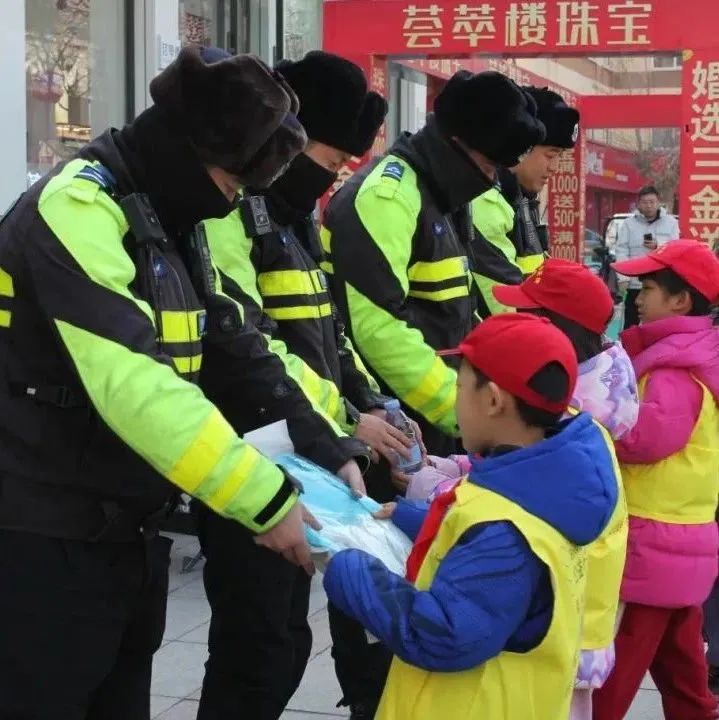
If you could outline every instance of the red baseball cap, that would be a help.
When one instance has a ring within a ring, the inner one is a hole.
[[[649,274],[666,269],[670,269],[711,302],[715,302],[719,297],[719,260],[705,243],[691,239],[679,239],[671,241],[642,257],[614,263],[613,267],[618,273],[632,277]]]
[[[578,363],[575,351],[569,339],[547,319],[524,313],[508,313],[489,317],[468,334],[456,349],[440,351],[440,355],[461,355],[478,370],[504,390],[521,399],[533,407],[553,413],[561,413],[567,409],[575,387],[578,371]],[[550,400],[533,389],[530,384],[533,377],[549,363],[559,363],[567,374],[569,382],[565,396],[558,400]]]
[[[614,306],[610,292],[604,283],[587,268],[580,264],[560,259],[548,258],[537,270],[519,285],[495,286],[492,291],[496,299],[506,306],[522,309],[544,308],[564,317],[595,333],[603,334],[611,319]]]

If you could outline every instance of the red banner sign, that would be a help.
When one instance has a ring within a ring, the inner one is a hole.
[[[574,149],[564,151],[559,162],[558,171],[549,179],[548,188],[547,218],[550,231],[550,253],[554,257],[581,263],[583,251],[583,234],[585,225],[586,203],[586,187],[585,182],[586,170],[584,166],[585,150],[585,141],[582,134]]]
[[[629,151],[588,141],[586,149],[587,186],[596,188],[627,193],[636,193],[643,186],[648,185],[652,182],[640,173],[635,163],[636,154]]]
[[[684,112],[684,124],[681,149],[680,193],[680,221],[683,236],[700,239],[715,247],[719,245],[719,47],[715,51],[685,52],[683,71],[684,75],[682,100]]]
[[[386,55],[473,55],[481,53],[521,55],[594,53],[605,51],[615,53],[676,51],[684,47],[707,48],[715,44],[716,27],[719,22],[719,6],[715,0],[686,0],[678,6],[677,0],[546,0],[542,2],[500,0],[467,3],[456,0],[327,0],[324,4],[325,49],[343,54],[368,53]]]

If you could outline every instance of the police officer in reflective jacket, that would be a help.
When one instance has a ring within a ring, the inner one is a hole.
[[[518,284],[542,264],[549,249],[548,228],[540,218],[539,195],[552,175],[557,172],[562,153],[576,144],[579,131],[579,112],[571,107],[556,93],[547,88],[523,87],[522,89],[537,103],[537,115],[546,128],[546,138],[529,151],[515,167],[499,169],[499,178],[501,187],[485,193],[472,202],[475,237],[474,250],[477,266],[474,276],[480,295],[480,311],[484,316],[508,311],[494,298],[492,287],[498,284]]]
[[[333,293],[358,352],[385,392],[397,396],[420,424],[428,452],[444,456],[456,450],[456,420],[454,411],[456,371],[434,351],[454,346],[469,332],[475,320],[470,274],[472,230],[468,202],[494,186],[496,166],[517,164],[520,156],[544,137],[544,128],[536,117],[536,104],[509,79],[494,71],[476,75],[463,70],[452,77],[435,100],[433,113],[418,134],[401,136],[383,157],[359,171],[332,198],[324,215],[325,243],[333,269]]]
[[[394,460],[393,452],[404,450],[405,436],[380,418],[386,400],[346,338],[321,267],[322,251],[313,213],[317,201],[337,179],[337,170],[353,155],[361,156],[369,149],[386,114],[386,103],[378,94],[369,91],[361,69],[344,58],[314,50],[298,62],[282,61],[277,67],[300,100],[299,119],[310,138],[306,150],[295,158],[285,173],[269,189],[246,188],[238,211],[223,219],[205,222],[210,250],[216,263],[224,291],[243,306],[245,318],[260,328],[284,363],[288,374],[313,401],[314,412],[306,412],[288,430],[297,451],[346,479],[342,449],[356,446],[367,455],[366,444]],[[308,621],[310,586],[308,575],[256,545],[245,530],[205,508],[198,508],[198,531],[206,561],[204,580],[213,613],[210,631],[210,649],[198,716],[199,720],[249,716],[256,720],[278,719],[301,680],[310,652],[312,637]],[[207,352],[200,384],[236,424],[236,429],[251,429],[272,419],[245,402],[236,402],[226,386],[227,371]],[[366,477],[368,491],[374,495],[382,483],[375,466]],[[317,430],[316,414],[337,428],[338,436]],[[384,464],[384,500],[393,498],[388,464]],[[250,373],[256,384],[266,383],[264,368],[258,367]],[[248,573],[258,580],[248,587]]]
[[[239,185],[267,186],[305,145],[306,137],[294,114],[297,99],[283,80],[251,55],[217,60],[208,49],[188,48],[149,86],[155,105],[121,131],[109,130],[30,189],[4,218],[0,231],[0,620],[0,715],[31,720],[143,720],[148,718],[152,656],[163,635],[170,541],[157,535],[158,522],[179,489],[201,498],[218,513],[239,522],[259,535],[258,541],[299,563],[310,564],[295,483],[242,440],[195,384],[202,362],[202,342],[227,344],[227,337],[242,332],[240,309],[218,291],[206,253],[192,231],[201,219],[229,214]]]

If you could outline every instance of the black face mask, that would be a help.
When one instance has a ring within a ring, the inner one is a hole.
[[[314,209],[316,203],[333,184],[339,175],[326,169],[314,161],[303,152],[294,159],[285,173],[278,178],[270,187],[268,194],[293,210],[304,215],[309,215]]]

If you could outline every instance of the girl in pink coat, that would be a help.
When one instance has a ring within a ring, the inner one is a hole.
[[[594,720],[623,720],[646,672],[650,672],[661,694],[666,720],[706,720],[717,717],[716,701],[709,691],[702,633],[702,606],[716,578],[719,541],[715,516],[719,484],[719,328],[713,327],[710,308],[719,297],[719,261],[705,245],[691,240],[674,240],[645,257],[615,264],[618,273],[642,278],[642,289],[637,300],[641,325],[624,332],[621,339],[633,363],[639,383],[641,403],[638,423],[615,445],[621,465],[630,519],[628,551],[621,593],[626,605],[616,642],[616,665],[606,684],[594,696]]]

